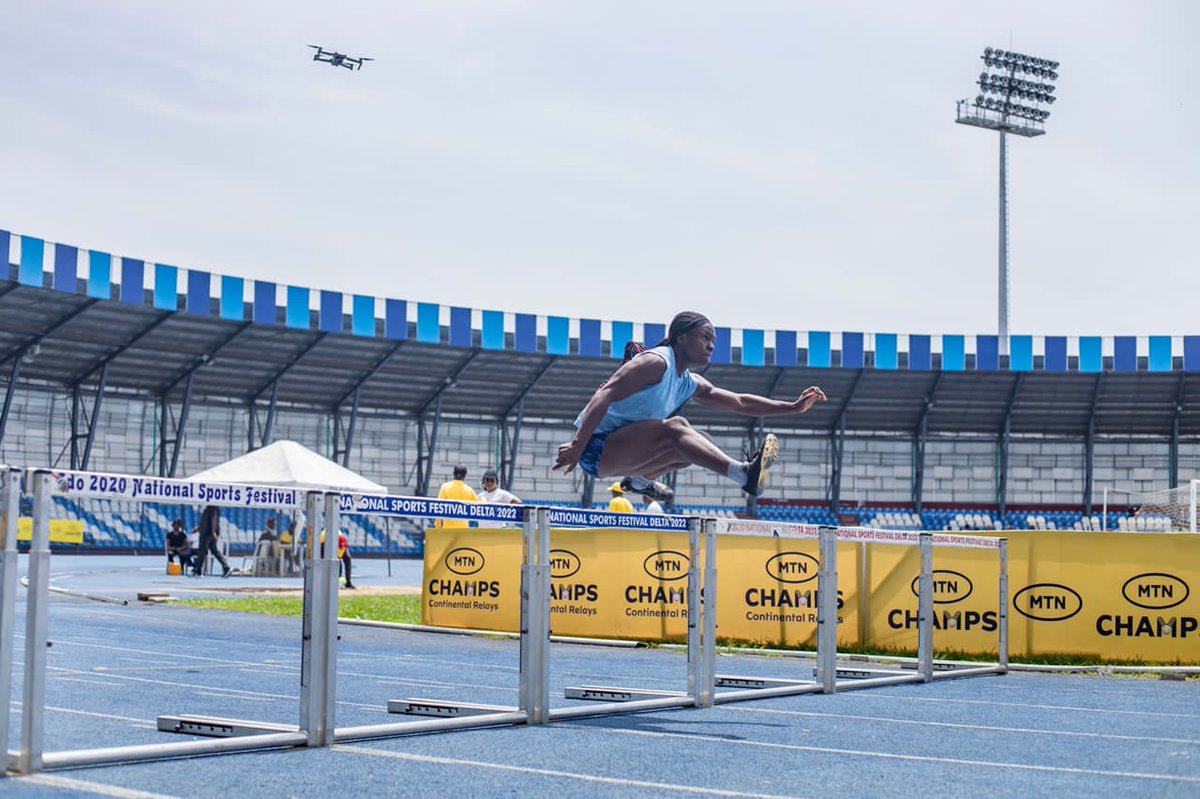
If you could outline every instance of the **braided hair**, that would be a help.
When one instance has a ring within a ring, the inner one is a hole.
[[[694,330],[706,324],[711,324],[710,320],[701,313],[690,311],[684,311],[675,315],[669,326],[667,337],[654,346],[672,346],[684,336]],[[625,345],[623,362],[627,362],[649,348],[641,342],[631,341]]]

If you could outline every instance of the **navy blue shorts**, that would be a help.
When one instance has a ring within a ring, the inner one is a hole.
[[[579,467],[586,473],[594,477],[599,477],[598,468],[604,446],[608,433],[596,433],[591,436],[579,462]]]

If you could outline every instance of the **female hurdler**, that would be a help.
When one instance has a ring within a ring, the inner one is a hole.
[[[625,491],[645,494],[661,501],[671,501],[674,492],[653,478],[694,464],[731,479],[752,496],[760,495],[765,487],[767,471],[778,455],[778,438],[769,433],[756,453],[743,462],[732,459],[716,446],[709,435],[692,427],[686,419],[673,415],[690,399],[706,407],[724,409],[755,417],[802,413],[828,398],[819,387],[807,387],[794,402],[779,401],[753,394],[732,392],[718,387],[690,370],[708,366],[714,347],[716,329],[701,313],[681,312],[671,321],[667,338],[650,350],[635,343],[626,348],[626,360],[595,393],[575,421],[576,434],[571,441],[561,444],[553,469],[568,474],[578,467],[593,477],[626,475],[621,484]]]

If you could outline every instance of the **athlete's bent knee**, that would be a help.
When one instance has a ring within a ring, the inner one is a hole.
[[[672,417],[664,420],[664,426],[670,435],[677,437],[688,433],[692,428],[689,422],[684,417]]]

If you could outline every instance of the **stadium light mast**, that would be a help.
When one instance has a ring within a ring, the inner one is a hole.
[[[999,131],[999,271],[998,326],[1000,354],[1008,355],[1009,287],[1008,264],[1007,179],[1007,133],[1030,138],[1045,135],[1045,122],[1051,113],[1045,108],[1055,102],[1055,85],[1049,82],[1057,80],[1059,62],[987,46],[981,56],[985,68],[978,78],[979,93],[973,100],[965,99],[958,101],[956,123]]]

